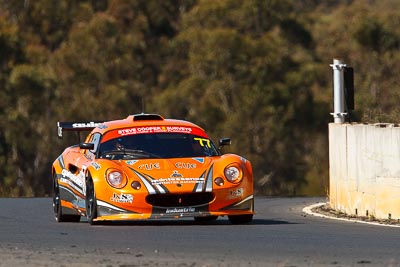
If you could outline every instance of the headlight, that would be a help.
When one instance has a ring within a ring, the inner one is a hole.
[[[113,187],[119,189],[124,187],[127,183],[127,179],[124,174],[120,171],[115,169],[109,169],[108,171],[107,169],[106,178],[107,182]]]
[[[243,176],[243,172],[241,168],[238,164],[233,164],[229,165],[225,168],[224,173],[227,180],[232,183],[238,183],[242,180]]]

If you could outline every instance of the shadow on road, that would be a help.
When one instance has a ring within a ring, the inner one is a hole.
[[[236,226],[230,223],[228,219],[219,219],[215,221],[205,222],[197,222],[193,220],[187,219],[183,220],[157,220],[135,221],[111,221],[97,222],[93,227],[100,226],[208,226],[212,225],[214,226],[219,225],[223,226],[229,225]],[[278,225],[295,224],[299,224],[291,222],[282,220],[270,219],[271,220],[263,219],[253,219],[253,221],[246,224],[242,224],[242,226],[261,225]],[[87,223],[86,219],[81,221],[80,223]]]
[[[251,225],[277,225],[294,224],[300,224],[298,223],[290,222],[282,220],[278,220],[270,219],[272,220],[260,219],[254,219],[251,223]]]

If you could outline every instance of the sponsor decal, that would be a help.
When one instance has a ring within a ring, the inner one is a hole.
[[[203,184],[205,181],[203,177],[197,178],[192,178],[174,177],[170,177],[168,178],[161,178],[157,180],[153,180],[151,181],[152,185],[157,185],[176,184],[194,184],[198,183],[199,184]]]
[[[127,128],[123,129],[119,129],[108,132],[104,135],[101,142],[103,143],[109,140],[123,136],[126,136],[138,134],[144,134],[165,133],[174,133],[191,134],[195,136],[202,137],[203,145],[208,145],[209,140],[207,135],[202,129],[194,127],[186,126],[138,126],[136,127]],[[200,140],[198,140],[199,144],[200,146]]]
[[[94,160],[94,156],[95,157],[93,153],[91,152],[88,153],[84,155],[86,159],[87,158],[88,160],[92,160],[90,161]]]
[[[92,127],[94,128],[99,126],[103,123],[99,123],[91,122],[86,123],[82,122],[84,123],[73,123],[72,126],[74,128],[85,128]]]
[[[133,203],[133,195],[131,194],[127,194],[119,193],[121,194],[113,193],[113,195],[110,199],[110,201],[120,203]]]
[[[60,182],[68,184],[68,185],[77,191],[83,194],[82,189],[77,186],[72,182],[68,179],[61,177],[60,180]]]
[[[196,164],[192,163],[178,162],[176,164],[175,162],[175,167],[179,169],[192,169],[196,168]]]
[[[129,165],[133,165],[139,161],[137,160],[129,160],[125,162]]]
[[[83,176],[81,172],[80,171],[79,176],[74,175],[74,174],[69,171],[65,169],[63,169],[62,172],[62,176],[66,178],[68,178],[73,182],[79,186],[82,187],[84,186],[84,183],[82,177]]]
[[[84,174],[81,170],[78,175],[75,175],[69,171],[65,169],[63,169],[61,175],[62,173],[62,178],[61,176],[60,181],[67,184],[77,191],[83,194],[85,194],[86,190],[86,185],[84,181],[85,179]]]
[[[91,165],[97,170],[101,169],[101,165],[100,164],[96,162],[92,162]]]
[[[191,213],[195,212],[195,208],[189,207],[183,207],[181,208],[168,208],[166,211],[167,214],[184,213]]]
[[[192,128],[188,127],[182,127],[170,126],[165,127],[167,128],[167,132],[182,133],[190,133],[192,132]]]
[[[240,198],[241,197],[244,195],[244,188],[236,188],[238,189],[230,190],[229,189],[229,194],[227,198],[228,199]]]
[[[192,128],[190,127],[169,126],[168,126],[149,126],[145,127],[137,127],[125,129],[118,130],[118,134],[122,136],[129,135],[139,134],[154,133],[160,133],[164,132],[175,133],[192,133]]]
[[[139,167],[138,168],[142,170],[147,170],[160,169],[160,164],[158,163],[147,163],[139,165]]]
[[[202,146],[202,147],[206,146],[210,148],[211,146],[210,140],[205,138],[199,138],[195,137],[197,138],[193,138],[194,140],[199,142],[200,146]]]

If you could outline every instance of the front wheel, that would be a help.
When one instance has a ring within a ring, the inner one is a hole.
[[[248,214],[244,215],[232,215],[228,216],[229,220],[232,224],[244,224],[249,223],[251,222],[253,218],[253,214]]]
[[[93,181],[89,173],[86,178],[86,197],[85,202],[87,218],[88,222],[92,225],[96,224],[97,223],[93,220],[97,218],[97,204],[94,187]]]
[[[53,205],[55,220],[58,222],[79,222],[81,216],[77,215],[67,215],[63,214],[61,202],[60,191],[59,185],[58,183],[56,174],[54,174],[53,179]]]

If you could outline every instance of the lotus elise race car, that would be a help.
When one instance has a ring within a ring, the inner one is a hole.
[[[53,203],[55,218],[57,222],[79,222],[82,216],[86,216],[89,223],[94,224],[102,221],[158,219],[192,217],[197,221],[204,222],[215,220],[220,216],[227,216],[232,224],[248,223],[252,220],[254,212],[253,183],[253,174],[250,162],[244,158],[233,154],[221,154],[221,148],[231,143],[229,138],[220,139],[218,148],[202,128],[188,121],[167,119],[155,114],[129,115],[126,119],[98,123],[92,122],[58,122],[58,136],[62,137],[64,131],[91,131],[84,142],[67,148],[52,164],[53,186]]]

